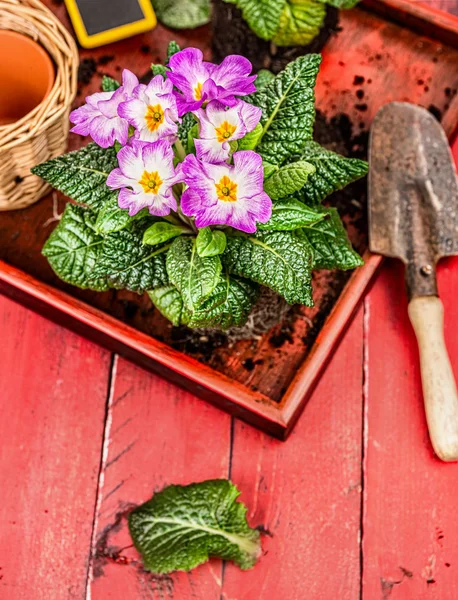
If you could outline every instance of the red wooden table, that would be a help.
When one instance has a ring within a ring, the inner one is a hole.
[[[91,598],[95,600],[191,599],[208,600],[349,600],[458,599],[458,464],[441,464],[433,455],[426,430],[415,341],[407,317],[402,267],[388,261],[342,342],[294,432],[286,443],[276,441],[167,383],[0,296],[0,600],[58,600]],[[253,571],[245,572],[216,560],[189,573],[155,577],[143,571],[127,534],[126,519],[130,506],[144,501],[166,484],[191,482],[213,477],[229,477],[241,488],[251,525],[265,527],[263,558]],[[444,260],[439,270],[439,286],[446,310],[446,339],[458,377],[458,302],[458,259]],[[430,0],[434,4],[458,13],[458,0]]]

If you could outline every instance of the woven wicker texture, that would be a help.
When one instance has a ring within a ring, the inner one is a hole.
[[[78,54],[75,42],[60,21],[38,0],[0,0],[0,29],[7,29],[29,36],[46,50],[54,61],[56,73],[54,84],[48,96],[31,112],[18,121],[0,127],[0,210],[20,209],[35,202],[45,195],[49,188],[41,179],[31,174],[30,169],[35,165],[63,153],[66,149],[69,126],[68,116],[71,104],[76,94]]]

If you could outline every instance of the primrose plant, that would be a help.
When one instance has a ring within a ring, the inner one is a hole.
[[[105,77],[102,91],[87,98],[86,103],[71,114],[74,132],[94,139],[87,147],[41,164],[32,171],[72,199],[42,251],[55,271],[67,283],[99,291],[115,288],[148,294],[154,304],[173,324],[199,328],[225,329],[244,324],[258,297],[259,286],[267,286],[293,304],[312,305],[312,269],[351,269],[363,263],[351,246],[336,210],[320,203],[330,193],[363,176],[367,170],[366,162],[342,157],[312,141],[314,118],[314,85],[320,62],[320,55],[301,56],[276,77],[265,71],[256,88],[249,61],[241,56],[228,56],[219,66],[205,61],[200,51],[192,47],[181,51],[174,42],[169,45],[167,66],[153,65],[153,77],[148,85],[140,84],[134,74],[124,70],[121,84]]]

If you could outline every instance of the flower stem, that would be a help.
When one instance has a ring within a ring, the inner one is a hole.
[[[180,140],[178,138],[175,143],[175,147],[176,153],[177,156],[181,163],[185,158],[186,156],[186,153],[182,144]]]
[[[177,214],[182,221],[195,232],[197,233],[197,228],[194,223],[193,220],[185,216],[182,212],[181,207],[178,207],[178,209]]]
[[[162,217],[165,221],[166,221],[174,225],[181,225],[181,220],[172,214],[170,214]]]

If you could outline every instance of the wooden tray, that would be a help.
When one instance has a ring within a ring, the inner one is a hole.
[[[201,340],[182,329],[173,328],[151,306],[146,298],[123,292],[96,293],[71,287],[57,279],[39,252],[52,227],[53,202],[50,197],[23,211],[0,214],[0,291],[33,309],[151,370],[155,371],[237,416],[284,440],[305,406],[317,381],[382,259],[365,252],[366,265],[350,275],[321,271],[316,277],[315,308],[294,307],[284,322],[262,336],[230,345],[219,336]],[[401,0],[369,0],[356,9],[341,14],[340,30],[329,41],[323,53],[323,63],[317,86],[317,106],[322,114],[319,123],[331,122],[341,137],[337,142],[350,153],[362,154],[371,121],[381,104],[394,100],[407,100],[426,106],[439,117],[450,136],[458,119],[458,19],[422,5]],[[174,38],[182,45],[199,46],[208,53],[209,28],[179,34],[159,27],[154,32],[94,51],[82,51],[81,89],[77,104],[81,104],[85,95],[99,89],[101,73],[118,76],[122,65],[140,74],[148,72],[150,62],[162,61],[167,42]],[[359,251],[364,252],[367,245],[365,224],[364,185],[358,184],[333,199],[343,209],[350,236]],[[71,135],[71,150],[85,144],[83,139]],[[55,192],[54,199],[60,213],[66,200]],[[65,20],[64,7],[54,9]]]

